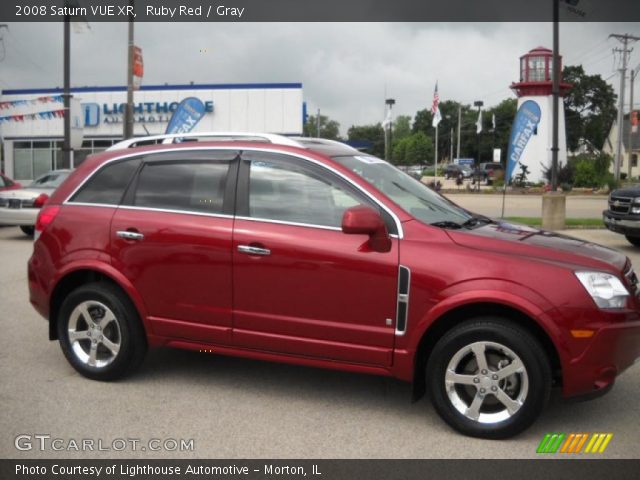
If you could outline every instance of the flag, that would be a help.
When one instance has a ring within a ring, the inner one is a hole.
[[[476,125],[477,125],[477,132],[479,135],[482,131],[482,111],[483,110],[479,109],[479,113]]]
[[[495,131],[496,127],[496,119],[495,114],[492,114],[492,130]]]
[[[391,108],[387,109],[387,113],[384,120],[383,119],[382,125],[385,130],[390,126],[392,121],[391,114]]]
[[[439,107],[439,103],[438,86],[436,81],[431,111],[433,117],[432,124],[433,127],[437,127],[441,120],[442,119]]]
[[[507,170],[504,182],[509,183],[516,167],[519,163],[524,150],[535,131],[541,119],[541,111],[540,107],[535,101],[527,100],[521,105],[516,114],[513,121],[508,148],[507,159]]]

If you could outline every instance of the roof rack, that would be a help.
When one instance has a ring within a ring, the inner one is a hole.
[[[195,139],[202,138],[211,138],[223,140],[232,140],[261,141],[281,145],[305,148],[300,143],[288,137],[281,135],[266,133],[226,132],[189,132],[191,133],[169,134],[165,134],[131,138],[117,143],[108,148],[108,151],[132,148],[141,144],[174,144],[176,139],[191,138]]]

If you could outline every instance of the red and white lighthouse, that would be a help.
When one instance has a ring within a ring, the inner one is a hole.
[[[541,111],[541,118],[536,131],[523,153],[520,162],[528,167],[530,173],[528,179],[534,182],[544,181],[544,170],[550,168],[552,155],[551,149],[552,142],[553,100],[552,94],[553,62],[553,52],[549,49],[542,47],[537,47],[520,57],[520,81],[512,83],[511,88],[518,97],[518,108],[527,100],[535,101],[539,106]],[[566,163],[567,158],[564,108],[560,103],[559,116],[558,162],[562,164]],[[560,94],[561,98],[570,89],[572,85],[560,82]]]

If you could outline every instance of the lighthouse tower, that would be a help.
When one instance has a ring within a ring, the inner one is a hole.
[[[526,165],[529,170],[528,180],[533,182],[546,181],[544,177],[544,171],[551,167],[552,157],[552,133],[553,111],[552,83],[553,67],[553,52],[545,47],[537,47],[520,57],[520,78],[519,82],[512,83],[511,88],[516,94],[518,98],[518,108],[527,100],[535,101],[539,106],[541,111],[541,117],[537,130],[528,143],[520,159],[520,163]],[[560,98],[559,119],[559,125],[558,160],[560,165],[565,164],[567,159],[565,122],[564,109]],[[570,89],[571,85],[560,82],[560,94],[561,98]],[[520,171],[518,167],[514,172],[514,177]]]

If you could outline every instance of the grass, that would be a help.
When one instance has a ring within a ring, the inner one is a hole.
[[[604,228],[602,218],[566,218],[566,224],[567,228]],[[535,227],[539,227],[542,225],[542,221],[541,217],[506,217],[505,220]]]

